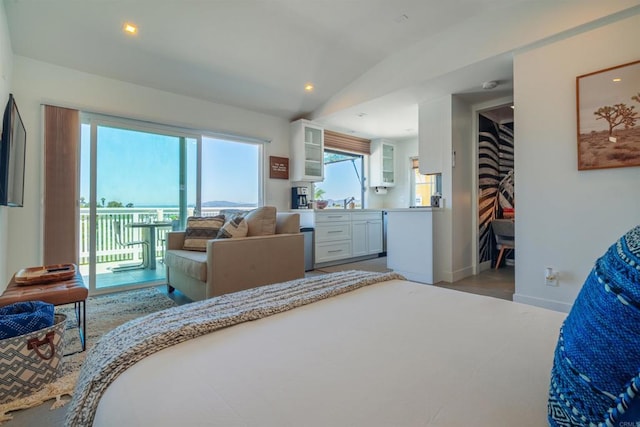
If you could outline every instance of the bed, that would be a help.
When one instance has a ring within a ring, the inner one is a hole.
[[[338,279],[356,275],[376,275],[381,281],[253,321],[245,322],[194,338],[153,353],[119,373],[102,395],[92,416],[94,426],[134,425],[171,426],[344,426],[496,426],[500,425],[547,426],[547,400],[554,348],[565,314],[527,305],[410,282],[395,275],[355,272],[344,272],[323,276]],[[77,390],[70,412],[82,411],[87,402]],[[68,424],[78,425],[78,420],[67,417]]]

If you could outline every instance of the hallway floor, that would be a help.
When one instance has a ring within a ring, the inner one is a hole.
[[[515,288],[514,266],[505,266],[497,270],[491,269],[484,271],[477,275],[468,277],[452,283],[444,282],[438,282],[435,286],[471,293],[494,297],[512,301]],[[307,272],[307,276],[317,274],[355,269],[359,270],[383,272],[392,270],[386,269],[386,256],[353,263],[321,268],[313,271]]]

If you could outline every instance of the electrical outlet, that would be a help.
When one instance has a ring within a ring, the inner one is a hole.
[[[548,286],[552,286],[556,287],[559,286],[558,279],[559,274],[558,273],[553,271],[552,267],[547,267],[545,270],[545,285]]]
[[[545,280],[545,284],[548,286],[552,286],[556,287],[559,286],[557,277],[552,277],[554,278],[546,278]]]

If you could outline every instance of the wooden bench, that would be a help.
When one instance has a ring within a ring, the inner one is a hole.
[[[0,297],[0,307],[8,305],[13,303],[27,301],[43,301],[57,306],[73,303],[79,332],[82,351],[86,351],[86,301],[88,294],[88,289],[84,282],[80,273],[76,267],[76,274],[71,279],[43,284],[27,285],[20,285],[15,282],[15,274],[5,290]]]

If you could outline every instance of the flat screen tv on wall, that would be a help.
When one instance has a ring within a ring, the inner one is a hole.
[[[0,205],[19,207],[23,207],[24,187],[25,154],[26,148],[26,131],[18,110],[14,97],[10,94],[4,113],[2,131],[2,136],[0,144]]]

